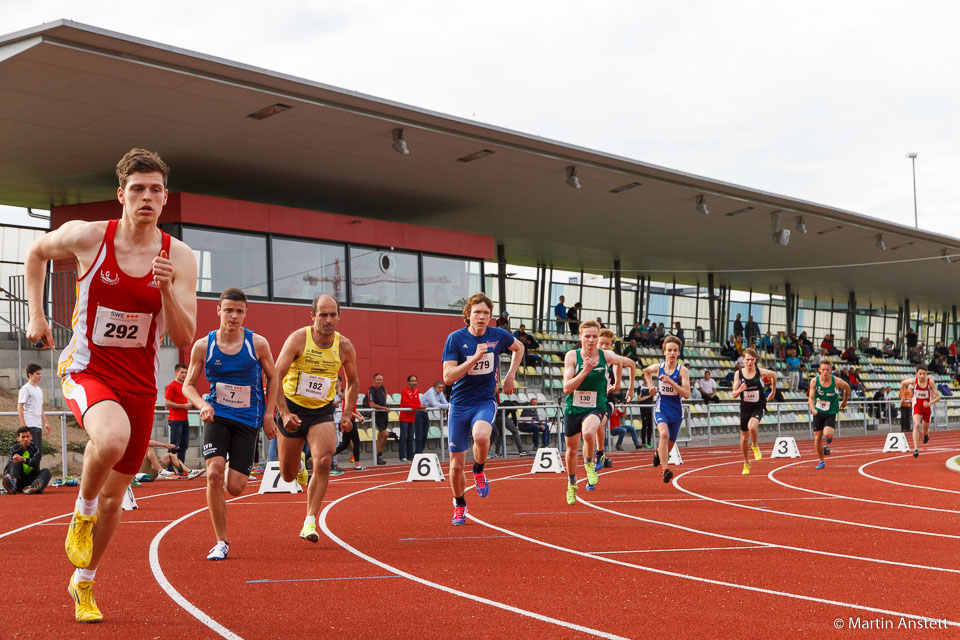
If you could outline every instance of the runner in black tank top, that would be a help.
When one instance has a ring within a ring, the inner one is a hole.
[[[732,394],[734,398],[739,397],[741,402],[740,415],[740,443],[744,458],[743,475],[750,474],[751,464],[748,448],[748,439],[752,444],[753,456],[755,460],[763,459],[758,444],[758,433],[759,423],[763,417],[767,401],[771,401],[775,397],[777,376],[774,371],[757,367],[758,354],[755,349],[749,348],[743,351],[745,366],[735,373]],[[764,392],[764,380],[768,380],[772,383],[769,395]]]

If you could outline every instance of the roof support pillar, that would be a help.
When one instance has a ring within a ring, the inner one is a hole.
[[[714,273],[710,272],[707,274],[708,302],[709,318],[710,340],[713,342],[719,342],[717,327],[715,308],[714,277]]]
[[[614,297],[616,324],[615,334],[619,336],[623,330],[622,295],[621,265],[621,261],[618,259],[614,261],[614,287],[615,285]]]
[[[786,336],[789,338],[794,332],[795,322],[794,324],[794,319],[796,311],[796,304],[793,298],[791,283],[787,282],[785,285],[785,306],[786,328]]]
[[[848,301],[847,317],[846,340],[846,344],[856,347],[857,343],[856,314],[857,310],[855,292],[850,290]]]
[[[497,244],[498,278],[499,315],[506,311],[506,267],[505,246],[502,244]]]

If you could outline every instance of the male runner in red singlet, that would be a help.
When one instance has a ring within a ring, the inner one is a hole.
[[[913,430],[914,458],[919,457],[919,435],[922,425],[923,445],[929,441],[929,428],[933,405],[941,398],[933,381],[929,376],[926,365],[921,363],[916,366],[916,377],[908,378],[901,381],[901,394],[905,393],[906,388],[913,386],[913,406],[912,410]]]
[[[77,301],[73,316],[73,338],[61,355],[58,369],[65,399],[88,436],[78,499],[65,543],[68,558],[77,567],[67,587],[74,600],[77,622],[100,622],[103,617],[94,600],[92,588],[97,568],[117,527],[124,493],[141,465],[151,435],[157,391],[158,348],[165,331],[179,348],[186,350],[193,340],[196,323],[196,262],[191,248],[158,229],[157,221],[166,202],[168,167],[156,153],[134,148],[119,161],[116,171],[119,182],[117,196],[124,209],[119,220],[89,222],[72,220],[35,241],[30,248],[24,265],[30,317],[26,337],[50,349],[56,346],[43,312],[43,290],[47,260],[75,257],[78,266]]]

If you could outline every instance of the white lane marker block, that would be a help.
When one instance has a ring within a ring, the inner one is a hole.
[[[132,490],[132,487],[128,486],[124,494],[121,508],[125,511],[130,510],[138,509],[138,505]]]
[[[677,444],[675,443],[669,454],[668,459],[668,465],[682,465],[683,463],[679,448]]]
[[[801,457],[795,438],[788,436],[781,436],[776,439],[771,456],[771,458],[797,458]]]
[[[557,448],[538,448],[532,468],[530,473],[564,473],[565,470],[562,456]]]
[[[438,455],[434,453],[421,453],[414,456],[406,482],[419,481],[442,481],[445,479]]]
[[[902,452],[907,453],[911,451],[908,445],[906,434],[902,432],[897,433],[888,433],[886,439],[882,452]]]
[[[280,465],[279,461],[269,461],[265,466],[258,491],[258,494],[273,493],[298,493],[303,491],[302,487],[295,480],[288,482],[284,481],[280,471]]]

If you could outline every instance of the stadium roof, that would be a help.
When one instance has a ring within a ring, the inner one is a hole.
[[[508,262],[521,265],[551,264],[562,269],[607,272],[618,257],[626,278],[641,272],[659,280],[706,284],[706,271],[717,272],[717,284],[782,294],[787,280],[802,296],[844,300],[852,289],[861,303],[897,305],[905,299],[947,310],[956,301],[952,287],[960,266],[941,259],[910,261],[960,252],[960,240],[809,202],[692,175],[629,159],[437,113],[64,20],[0,37],[0,203],[40,208],[108,199],[115,193],[114,163],[132,145],[159,150],[172,167],[171,189],[489,234],[505,246]],[[771,212],[777,212],[793,236],[785,247],[772,240]],[[392,130],[401,127],[410,155],[402,156],[393,149]],[[260,120],[248,116],[276,104],[292,107]],[[575,166],[582,188],[574,189],[566,184],[569,166]],[[696,211],[697,196],[705,195],[709,216]],[[864,264],[866,266],[807,270],[806,266]],[[796,216],[803,216],[808,233],[797,233]],[[485,150],[494,153],[468,161],[462,160]],[[876,245],[881,233],[886,251]]]

